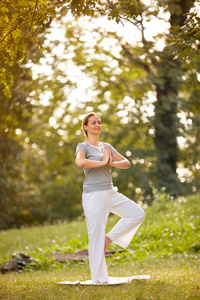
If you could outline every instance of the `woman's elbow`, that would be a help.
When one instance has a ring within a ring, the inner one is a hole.
[[[80,168],[84,168],[84,165],[83,161],[79,160],[76,160],[76,166]]]
[[[126,164],[126,169],[127,169],[131,168],[131,164],[127,159]]]

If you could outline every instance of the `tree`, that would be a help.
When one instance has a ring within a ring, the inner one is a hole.
[[[108,5],[106,8],[104,1],[96,1],[88,0],[84,1],[76,0],[31,0],[24,6],[24,0],[15,1],[9,0],[3,0],[0,5],[0,84],[4,85],[3,91],[6,96],[11,97],[10,88],[13,83],[13,75],[10,71],[9,66],[12,66],[14,62],[20,64],[25,57],[25,49],[27,45],[33,43],[36,37],[35,31],[40,32],[44,31],[44,29],[49,27],[53,18],[57,17],[58,19],[70,11],[75,15],[78,16],[82,14],[87,15],[94,15],[95,12],[105,13],[105,9],[109,12],[108,17],[119,19],[119,7],[108,1]],[[126,6],[123,4],[122,6],[127,15]],[[132,3],[132,11],[134,11],[134,6]],[[37,39],[40,48],[42,46]]]
[[[18,208],[19,196],[19,191],[23,177],[20,166],[23,164],[23,145],[19,138],[21,133],[27,129],[32,109],[32,105],[27,101],[28,89],[30,86],[30,70],[24,68],[20,68],[16,63],[11,67],[15,78],[14,86],[11,89],[13,97],[9,99],[2,93],[1,98],[0,123],[0,161],[1,165],[0,178],[0,221],[0,227],[3,228],[16,224],[16,217],[19,212]],[[2,92],[2,86],[0,90]]]
[[[99,2],[98,7],[96,1],[81,1],[80,5],[75,1],[62,1],[63,14],[70,9],[76,15],[92,15],[92,19],[99,14],[105,14],[119,22],[125,22],[125,18],[138,28],[141,34],[141,43],[131,44],[118,37],[115,33],[99,29],[94,34],[98,35],[94,48],[84,42],[83,32],[79,23],[66,24],[66,37],[65,50],[62,57],[51,54],[52,77],[41,74],[33,82],[30,72],[20,60],[12,66],[2,64],[13,77],[12,99],[4,96],[2,115],[2,140],[1,159],[6,171],[1,175],[2,199],[2,208],[7,203],[4,220],[9,217],[2,227],[46,221],[53,221],[59,218],[73,218],[81,213],[80,202],[81,184],[84,174],[74,165],[74,154],[77,143],[81,141],[80,134],[80,123],[83,113],[92,109],[103,112],[102,117],[105,124],[101,137],[110,142],[133,162],[134,167],[123,174],[118,170],[114,170],[114,180],[122,191],[135,200],[152,201],[151,189],[153,184],[160,188],[165,186],[172,195],[184,193],[182,181],[185,180],[186,192],[199,190],[198,168],[200,164],[196,154],[200,149],[194,133],[199,134],[199,93],[197,73],[198,56],[190,58],[184,61],[179,58],[174,60],[175,45],[165,45],[164,50],[157,50],[154,41],[147,40],[145,33],[145,22],[153,18],[160,18],[158,4],[150,7],[131,1],[114,3],[108,2],[106,6]],[[88,102],[79,100],[73,110],[68,98],[79,82],[74,80],[66,67],[68,63],[79,66],[92,82],[93,98],[88,97]],[[40,57],[48,58],[53,48],[60,43],[56,40],[52,45],[42,44],[45,38],[42,26],[31,34],[36,38],[28,46],[23,43],[25,62],[38,63]],[[168,20],[171,29],[184,23],[185,16],[180,12],[183,5],[184,13],[188,11],[192,5],[189,1],[177,3],[160,1],[159,6],[163,5],[170,16]],[[193,175],[192,181],[186,175],[180,183],[177,173],[177,168],[182,163]],[[180,136],[186,138],[189,148],[179,149],[177,140]],[[118,54],[115,49],[101,47],[111,38],[117,46]],[[188,124],[192,122],[191,126],[185,126],[180,122],[182,115],[187,116]],[[28,75],[28,85],[24,95],[20,89]],[[37,41],[43,46],[43,52],[38,52]],[[154,106],[154,114],[149,115],[148,110]],[[17,113],[10,118],[13,106]],[[46,96],[49,101],[45,104],[41,104]],[[8,122],[12,125],[7,135]],[[13,214],[10,210],[11,206],[16,210]],[[16,135],[16,131],[20,129],[21,133]],[[56,2],[50,2],[55,7]],[[6,147],[5,156],[3,144]],[[165,34],[161,37],[166,40]]]
[[[100,15],[106,15],[109,19],[113,19],[118,23],[124,20],[128,20],[137,26],[143,26],[142,21],[138,19],[141,15],[141,10],[146,6],[140,1],[136,2],[135,0],[119,0],[115,2],[108,0],[86,0],[82,1],[78,0],[30,0],[24,7],[24,1],[20,0],[16,2],[11,0],[4,0],[0,5],[0,54],[0,84],[4,84],[4,93],[11,98],[10,90],[13,78],[8,68],[10,66],[15,62],[21,63],[24,58],[26,45],[32,43],[35,39],[35,35],[34,33],[36,30],[40,32],[49,27],[53,18],[61,19],[69,10],[75,17],[83,15],[91,16]],[[177,43],[180,49],[186,49],[188,52],[188,42],[184,46],[182,42],[185,38],[190,39],[189,44],[193,43],[193,47],[198,47],[199,23],[199,18],[197,13],[190,13],[188,21],[184,16],[184,21],[187,20],[185,27],[179,21],[176,25],[177,39]],[[158,1],[158,5],[167,7],[172,10],[175,9],[174,16],[183,15],[184,11],[179,10],[184,8],[178,3],[169,1],[169,2]],[[189,6],[188,5],[189,1],[184,1],[185,12],[187,13],[189,8],[193,5],[194,1],[191,0]],[[40,42],[38,46],[42,46]],[[155,15],[157,12],[153,11]]]
[[[179,121],[180,113],[189,111],[189,106],[183,110],[184,102],[183,95],[187,89],[188,103],[197,103],[199,92],[197,86],[191,84],[191,72],[198,82],[196,71],[198,59],[193,58],[193,63],[173,60],[171,57],[172,51],[168,45],[164,51],[159,51],[154,47],[154,43],[145,40],[145,29],[141,25],[143,46],[127,44],[115,34],[101,29],[93,29],[94,38],[98,35],[94,48],[87,43],[79,23],[66,24],[66,33],[67,41],[63,57],[68,57],[74,47],[73,61],[92,79],[96,96],[84,103],[79,99],[77,106],[79,113],[83,114],[88,109],[103,110],[103,121],[109,129],[109,133],[105,130],[102,135],[118,148],[124,155],[128,154],[134,165],[134,171],[126,172],[127,176],[122,180],[120,171],[114,172],[115,180],[121,188],[126,190],[130,197],[135,198],[135,189],[139,195],[147,200],[151,198],[151,184],[156,185],[160,188],[165,187],[173,195],[191,192],[189,177],[185,179],[184,187],[177,175],[177,170],[184,154],[179,148],[177,140],[186,130]],[[108,50],[102,47],[101,43],[106,43],[110,38],[115,39],[115,45],[120,49],[118,54],[115,54],[114,46]],[[156,107],[154,115],[149,116],[146,111],[149,105]],[[148,102],[149,95],[154,95],[154,103]],[[187,73],[188,79],[186,83],[183,75]],[[57,56],[57,64],[61,63]],[[128,185],[133,188],[127,189]],[[61,59],[63,65],[65,60]],[[73,114],[78,113],[74,110]]]
[[[200,20],[198,8],[197,6],[194,10],[187,14],[187,17],[184,22],[184,25],[180,27],[179,25],[173,28],[173,31],[171,36],[173,42],[177,47],[176,53],[177,57],[181,57],[185,59],[194,55],[198,54],[200,50]]]
[[[127,66],[127,59],[129,62],[127,67],[131,70],[133,75],[138,67],[140,70],[139,77],[143,71],[146,76],[146,80],[142,81],[143,83],[148,82],[147,86],[156,96],[155,107],[153,121],[151,121],[152,130],[155,130],[154,142],[157,161],[157,186],[160,188],[164,186],[171,195],[176,195],[184,193],[184,188],[177,175],[177,170],[180,154],[177,140],[180,133],[180,126],[178,114],[180,104],[182,100],[180,96],[183,87],[184,77],[187,68],[181,59],[174,59],[175,46],[171,45],[166,45],[162,51],[156,50],[153,42],[148,41],[145,37],[145,21],[149,18],[155,16],[159,17],[159,10],[157,5],[149,10],[139,2],[137,8],[138,14],[133,16],[133,23],[141,30],[141,37],[142,47],[137,47],[120,42],[118,44],[122,48],[120,60],[111,54],[104,51],[104,53],[114,59],[118,62],[117,66]],[[112,80],[109,79],[110,73],[104,72],[105,64],[99,64],[99,69],[97,66],[97,60],[91,59],[84,59],[84,55],[80,55],[78,48],[74,60],[83,65],[86,71],[97,79],[96,87],[102,91],[100,96],[103,103],[103,91],[109,90],[113,101],[111,112],[115,112],[120,96],[123,100],[126,94],[132,98],[138,97],[129,89],[129,85],[126,85],[127,93],[123,90],[123,84],[127,83],[130,79],[125,79],[122,72]],[[170,33],[177,26],[182,26],[186,18],[186,15],[190,10],[194,3],[193,1],[167,2],[158,1],[159,6],[163,6],[164,10],[169,13],[168,23],[170,27]],[[147,92],[144,84],[141,97],[146,98]],[[101,88],[101,82],[106,82],[105,87]],[[86,51],[84,51],[84,46],[82,46],[83,53],[88,56]],[[119,92],[113,91],[113,84]],[[191,92],[189,101],[193,101]],[[196,87],[195,89],[199,96],[199,91]]]

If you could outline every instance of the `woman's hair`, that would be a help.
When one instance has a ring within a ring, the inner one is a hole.
[[[85,124],[87,126],[88,125],[88,121],[91,116],[96,116],[100,118],[99,115],[94,112],[91,112],[87,114],[84,118],[82,122],[82,127],[81,127],[84,132],[84,133],[87,138],[87,130],[84,129]]]

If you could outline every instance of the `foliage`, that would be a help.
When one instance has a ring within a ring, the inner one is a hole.
[[[12,97],[10,98],[3,94],[3,85],[0,86],[0,90],[2,95],[0,117],[1,122],[0,129],[0,158],[1,162],[0,183],[0,189],[1,193],[0,198],[0,228],[19,227],[23,224],[29,225],[62,218],[67,218],[71,219],[80,214],[80,203],[77,204],[78,197],[74,198],[76,194],[74,186],[69,189],[70,183],[67,187],[66,181],[72,180],[71,174],[65,168],[73,158],[75,149],[68,146],[61,147],[57,144],[61,143],[59,134],[49,126],[49,119],[54,109],[53,105],[46,112],[43,120],[40,114],[43,108],[40,102],[40,96],[36,99],[34,90],[41,90],[38,81],[32,79],[32,73],[27,64],[31,60],[37,62],[43,55],[33,42],[26,51],[26,59],[19,65],[16,63],[9,67],[9,72],[13,73],[13,85],[11,89]],[[54,92],[55,101],[59,101],[61,98],[59,91],[63,85],[58,81],[52,85],[58,90]],[[66,190],[63,194],[60,186],[66,185]],[[65,163],[59,159],[60,155],[64,156]],[[40,34],[38,38],[41,42],[44,36]],[[52,134],[52,139],[47,137],[51,130]],[[65,154],[66,152],[71,153],[68,158]],[[62,179],[59,173],[65,173]],[[59,215],[58,210],[64,213]],[[52,162],[49,167],[50,160]]]
[[[187,130],[182,123],[181,116],[192,114],[195,120],[193,124],[198,124],[199,114],[197,107],[199,100],[198,75],[196,71],[198,67],[198,56],[192,58],[185,63],[181,60],[174,60],[173,53],[175,48],[171,45],[167,45],[162,51],[155,50],[155,43],[147,41],[145,37],[145,27],[140,27],[142,45],[134,45],[126,42],[114,32],[103,32],[100,28],[96,28],[93,37],[97,40],[92,50],[88,44],[81,27],[78,23],[71,39],[72,26],[67,24],[66,34],[69,38],[70,45],[75,47],[73,61],[80,66],[91,79],[95,88],[95,99],[86,102],[85,109],[102,110],[109,134],[104,133],[103,137],[110,139],[115,146],[125,154],[128,150],[129,157],[137,168],[135,171],[126,172],[123,176],[130,177],[125,181],[132,185],[133,190],[129,196],[134,198],[137,185],[143,191],[142,196],[146,200],[151,199],[151,183],[162,189],[164,185],[172,195],[190,193],[192,189],[198,190],[198,185],[188,178],[178,178],[177,173],[178,166],[188,162],[182,161],[181,151],[183,154],[187,149],[180,150],[178,143],[179,137],[185,135]],[[169,22],[172,29],[177,23],[176,15],[179,13],[170,6],[172,13]],[[124,183],[119,180],[121,172],[113,170],[116,177],[115,182],[125,189]],[[144,9],[141,13],[142,25],[147,13]],[[149,18],[158,14],[156,7],[150,8],[155,10]],[[152,115],[147,115],[152,106],[154,111]],[[84,103],[79,101],[78,107],[84,107]],[[184,20],[184,13],[180,19],[180,25]],[[143,166],[135,161],[141,161],[145,160]],[[114,46],[104,46],[106,41]],[[137,25],[141,23],[138,18]],[[111,124],[116,124],[112,129]],[[127,136],[128,132],[131,138]]]
[[[13,75],[9,68],[15,62],[20,63],[24,59],[26,47],[36,40],[41,48],[42,44],[37,40],[35,32],[40,32],[49,27],[53,18],[61,19],[69,11],[76,17],[83,15],[91,16],[100,15],[106,15],[109,19],[114,20],[118,23],[124,20],[128,20],[140,28],[143,27],[142,19],[140,19],[142,12],[144,15],[145,6],[142,2],[133,0],[124,1],[120,0],[116,1],[88,0],[83,1],[77,0],[64,0],[60,1],[56,0],[51,1],[47,0],[31,0],[24,6],[24,0],[14,1],[8,0],[2,2],[0,6],[1,13],[0,18],[0,84],[4,84],[4,94],[9,97],[11,97],[10,87],[12,87]],[[179,38],[176,43],[181,47],[180,49],[188,51],[188,44],[195,46],[196,41],[198,41],[199,27],[199,18],[194,12],[189,15],[189,20],[184,28],[180,24],[176,24],[176,32],[181,28],[182,31],[177,33]],[[184,18],[184,13],[187,13],[192,4],[188,1],[184,2],[184,7],[174,3],[159,0],[157,5],[163,6],[169,10],[172,15],[176,16],[176,19]],[[185,36],[188,43],[183,46],[183,43]],[[149,17],[151,13],[147,12],[147,17]],[[158,14],[155,10],[152,14]],[[193,40],[195,35],[195,43]],[[138,23],[138,16],[140,20]],[[192,41],[189,40],[191,36]]]
[[[0,15],[0,83],[4,85],[3,91],[6,97],[11,97],[10,87],[13,85],[13,74],[9,68],[14,63],[21,63],[25,57],[26,47],[36,41],[40,47],[42,46],[36,36],[51,24],[53,18],[57,17],[58,19],[65,15],[69,10],[74,16],[87,15],[94,15],[95,11],[97,13],[105,14],[105,10],[111,19],[116,19],[118,23],[120,19],[120,10],[121,8],[126,18],[136,14],[135,1],[128,1],[127,4],[122,1],[115,3],[108,1],[106,6],[105,1],[93,1],[89,0],[85,1],[73,0],[55,0],[51,1],[47,0],[32,0],[25,4],[23,0],[16,1],[9,0],[1,2],[0,7],[1,14]]]
[[[185,59],[198,54],[200,50],[200,42],[199,44],[200,36],[200,18],[198,12],[198,6],[195,10],[187,14],[187,18],[184,23],[185,24],[181,27],[179,26],[175,26],[172,31],[172,40],[174,44],[178,47],[178,50],[175,52],[177,56],[181,57]]]
[[[47,8],[48,1],[29,1],[28,5],[24,8],[24,1],[9,1],[2,1],[0,5],[1,12],[0,25],[0,37],[1,35],[0,44],[0,67],[1,65],[0,74],[0,83],[5,85],[3,92],[7,97],[11,97],[10,88],[12,85],[13,76],[11,70],[9,67],[13,66],[13,63],[20,63],[24,59],[25,49],[25,45],[32,43],[34,39],[33,34],[37,27],[41,27],[45,22],[46,24],[53,13],[52,7]]]
[[[199,134],[199,83],[198,76],[199,60],[197,55],[184,61],[180,59],[174,60],[175,46],[167,45],[160,51],[155,48],[157,39],[166,39],[166,34],[159,34],[152,42],[146,38],[146,30],[150,21],[155,18],[160,18],[160,6],[171,15],[166,19],[172,34],[175,26],[181,26],[186,18],[185,14],[193,4],[189,1],[184,5],[170,1],[158,1],[149,6],[139,1],[120,1],[116,2],[86,1],[29,1],[25,10],[23,0],[16,3],[5,1],[1,3],[2,13],[1,25],[5,18],[5,24],[0,28],[3,38],[0,44],[3,82],[7,89],[2,97],[0,151],[1,164],[0,185],[1,190],[0,201],[0,228],[17,227],[59,220],[70,220],[82,214],[81,197],[83,174],[74,164],[74,155],[77,143],[83,141],[80,130],[81,120],[85,113],[92,110],[100,111],[104,125],[101,138],[111,143],[125,156],[129,158],[133,166],[129,171],[113,170],[114,183],[118,186],[120,191],[136,201],[153,202],[152,185],[159,189],[164,186],[173,195],[199,191],[199,144],[197,138]],[[121,23],[128,19],[134,31],[139,29],[141,41],[136,44],[126,42],[113,31],[93,27],[93,19],[100,15],[105,15]],[[50,35],[53,29],[52,20],[55,16],[59,21],[55,25],[66,31],[65,41],[61,43],[59,38],[51,42]],[[76,16],[86,15],[94,18],[86,20],[91,28],[85,27],[80,19],[67,22],[62,18],[70,10]],[[47,75],[42,71],[32,77],[30,69],[40,66],[44,63],[50,71]],[[86,85],[87,95],[76,96],[76,88]],[[177,141],[179,137],[186,139],[183,148],[178,147]],[[93,46],[87,43],[86,31],[92,35]],[[184,175],[177,176],[179,169],[184,169]],[[86,77],[92,84],[88,85],[82,79]],[[62,55],[55,51],[63,48]],[[4,85],[0,85],[2,96]],[[41,45],[43,52],[38,48],[37,44]],[[13,84],[10,95],[8,89]],[[181,123],[185,116],[186,124]]]
[[[19,201],[19,190],[22,186],[21,184],[23,180],[23,189],[26,190],[26,186],[20,166],[24,164],[23,153],[23,147],[22,142],[19,138],[18,132],[26,131],[29,126],[28,122],[31,116],[32,106],[27,100],[28,92],[30,85],[30,80],[31,78],[29,69],[21,68],[15,63],[14,66],[10,67],[15,75],[15,82],[11,90],[12,92],[12,99],[7,98],[2,91],[2,86],[0,87],[1,97],[0,124],[0,161],[1,165],[0,178],[0,188],[1,192],[0,199],[0,227],[4,228],[13,224],[13,219],[16,219],[19,211],[15,212]],[[29,187],[29,191],[31,191],[30,186]]]

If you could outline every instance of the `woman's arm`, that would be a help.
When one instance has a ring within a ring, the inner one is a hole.
[[[92,168],[101,167],[107,165],[109,161],[110,157],[110,152],[107,146],[106,148],[105,146],[102,161],[95,161],[87,159],[86,160],[85,153],[82,151],[78,151],[76,158],[76,165],[80,168]]]
[[[131,165],[129,161],[119,153],[117,152],[116,151],[112,157],[110,153],[110,157],[109,164],[111,167],[114,167],[122,169],[127,169],[131,167]]]

